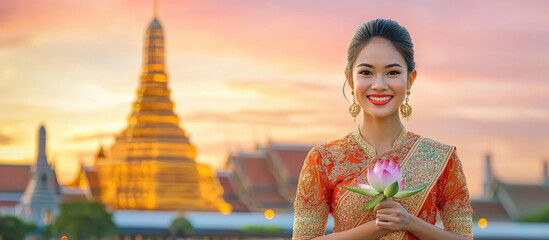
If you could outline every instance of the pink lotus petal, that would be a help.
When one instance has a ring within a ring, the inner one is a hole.
[[[386,170],[383,170],[379,177],[380,182],[380,186],[381,186],[383,190],[396,181],[391,174],[391,173]]]
[[[404,185],[404,180],[400,180],[399,183],[399,191],[403,189]]]
[[[380,187],[380,182],[378,176],[373,170],[369,169],[368,168],[367,175],[368,183],[376,190],[379,192],[382,192],[383,190],[381,186]]]
[[[396,179],[401,180],[402,178],[402,173],[400,165],[397,165],[393,173],[393,175]]]
[[[390,170],[391,173],[394,173],[394,171],[396,167],[396,166],[395,162],[391,159],[389,162],[388,166]]]
[[[375,190],[375,188],[369,185],[361,183],[357,183],[357,186],[360,188],[364,189],[368,189]]]
[[[387,170],[387,171],[391,172],[389,168],[389,163],[388,161],[384,161],[382,164],[382,168],[383,170]]]
[[[376,162],[376,164],[373,170],[376,174],[380,173],[380,171],[382,167],[382,165],[378,162],[380,161]]]

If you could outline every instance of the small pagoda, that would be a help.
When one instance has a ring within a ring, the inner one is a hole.
[[[42,124],[38,130],[37,149],[37,159],[35,164],[31,166],[31,178],[20,200],[15,209],[17,216],[23,220],[35,223],[39,227],[51,224],[52,222],[59,213],[60,196],[54,189],[51,183],[53,175],[52,167],[50,165],[47,160],[46,151],[46,132],[45,128]]]

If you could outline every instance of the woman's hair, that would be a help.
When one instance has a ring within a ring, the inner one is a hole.
[[[347,63],[345,71],[348,77],[352,77],[352,67],[359,53],[362,49],[372,38],[377,37],[383,38],[389,40],[405,60],[409,74],[415,69],[414,53],[412,41],[409,32],[395,21],[394,20],[377,18],[361,24],[355,31],[348,48],[347,55]]]

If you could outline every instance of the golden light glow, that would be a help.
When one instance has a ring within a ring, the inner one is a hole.
[[[64,236],[62,236],[60,240],[68,240],[68,237]]]
[[[229,215],[232,211],[232,206],[230,204],[226,203],[222,203],[219,207],[220,212],[224,215]]]
[[[269,220],[273,218],[275,215],[274,211],[271,209],[267,209],[264,214],[265,216],[265,218],[269,219]]]
[[[487,225],[487,220],[485,218],[481,218],[478,222],[478,226],[481,228],[485,228]]]

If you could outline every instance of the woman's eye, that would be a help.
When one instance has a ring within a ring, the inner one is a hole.
[[[360,71],[359,74],[364,75],[372,75],[372,73],[371,72],[367,70],[362,70],[364,71]]]
[[[396,75],[401,73],[398,71],[391,71],[387,74],[390,75]]]

